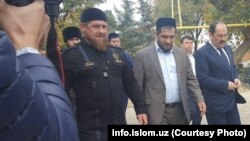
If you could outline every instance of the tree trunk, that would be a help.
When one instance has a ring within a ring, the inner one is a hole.
[[[250,27],[245,27],[247,28],[241,28],[240,30],[244,36],[245,38],[243,42],[234,52],[234,61],[236,66],[239,65],[240,62],[243,57],[249,49],[250,47]]]

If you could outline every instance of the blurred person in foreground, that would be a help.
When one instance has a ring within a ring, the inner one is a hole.
[[[39,49],[44,42],[50,26],[49,17],[45,15],[44,2],[43,0],[36,0],[32,3],[26,6],[20,7],[9,5],[2,0],[0,2],[0,28],[5,30],[0,32],[0,69],[1,67],[0,76],[0,141],[7,141],[79,141],[77,126],[71,109],[69,100],[64,90],[61,82],[55,68],[50,61],[39,53]]]
[[[240,117],[236,101],[236,97],[237,95],[236,91],[241,85],[241,81],[239,80],[235,65],[234,64],[234,59],[231,47],[226,44],[228,37],[228,32],[227,27],[225,23],[221,21],[216,21],[209,26],[209,41],[202,47],[195,54],[197,77],[202,91],[207,105],[207,111],[206,115],[207,121],[209,125],[234,124],[238,125],[241,124]]]
[[[190,107],[190,97],[195,101],[199,108],[201,117],[206,111],[206,106],[197,80],[192,71],[192,68],[188,57],[185,51],[180,48],[174,47],[174,42],[176,34],[176,23],[175,19],[171,18],[159,18],[156,23],[156,40],[153,45],[143,49],[139,50],[136,55],[134,66],[134,72],[141,91],[143,94],[144,100],[148,113],[148,124],[175,125],[188,125],[190,121],[190,114],[191,116]]]
[[[144,103],[134,76],[132,68],[128,63],[124,53],[120,48],[108,46],[108,28],[107,19],[105,13],[99,9],[95,8],[88,8],[82,12],[80,28],[83,34],[83,39],[79,46],[69,49],[63,54],[63,58],[66,77],[67,82],[66,89],[73,88],[76,94],[76,104],[77,106],[76,113],[79,130],[80,138],[83,141],[107,141],[108,131],[108,125],[113,124],[126,124],[126,119],[125,114],[123,111],[123,103],[122,103],[124,91],[127,93],[133,104],[140,124],[147,124],[147,117]]]

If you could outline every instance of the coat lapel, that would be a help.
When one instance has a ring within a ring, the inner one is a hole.
[[[209,48],[211,55],[215,57],[214,59],[219,60],[217,61],[221,63],[219,64],[223,64],[223,66],[228,72],[232,72],[230,71],[231,65],[231,60],[230,63],[230,68],[227,63],[226,65],[225,63],[222,59],[220,55],[213,47],[210,43],[208,43],[206,44],[210,47]],[[227,54],[228,58],[229,56],[229,61],[230,59],[228,52],[226,50]]]
[[[231,51],[229,49],[230,47],[229,46],[225,46],[224,49],[227,54],[227,55],[229,59],[230,65],[228,69],[231,74],[232,74],[232,77],[234,80],[236,76],[234,75],[236,75],[234,70],[235,70],[234,60],[232,56],[233,56]]]
[[[173,48],[173,52],[175,60],[176,68],[178,82],[178,86],[180,87],[180,83],[182,80],[181,79],[181,75],[179,74],[183,74],[181,72],[181,66],[183,66],[182,63],[183,65],[182,59],[183,55],[182,57],[181,54],[180,55],[178,51],[174,46]]]
[[[151,57],[154,67],[155,68],[158,75],[159,75],[160,79],[163,83],[164,84],[165,84],[164,81],[162,72],[161,67],[158,56],[156,50],[156,48],[153,44],[149,49],[149,53]]]
[[[232,57],[231,58],[231,54],[226,46],[225,45],[224,49],[227,54],[227,55],[229,59],[230,65],[231,68],[231,65],[234,65],[234,61]]]

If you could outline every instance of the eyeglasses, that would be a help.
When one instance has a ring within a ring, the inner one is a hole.
[[[228,34],[214,34],[215,37],[220,38],[228,38]]]

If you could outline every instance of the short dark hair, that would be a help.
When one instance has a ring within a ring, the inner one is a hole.
[[[216,26],[220,23],[225,24],[225,22],[221,21],[217,21],[213,22],[212,24],[210,24],[209,28],[209,32],[213,34],[215,33]]]
[[[185,35],[181,38],[180,43],[184,43],[182,42],[186,39],[194,41],[194,38],[190,35]]]
[[[108,41],[109,41],[113,38],[119,38],[119,34],[118,34],[114,32],[110,33],[109,33],[108,37]]]

